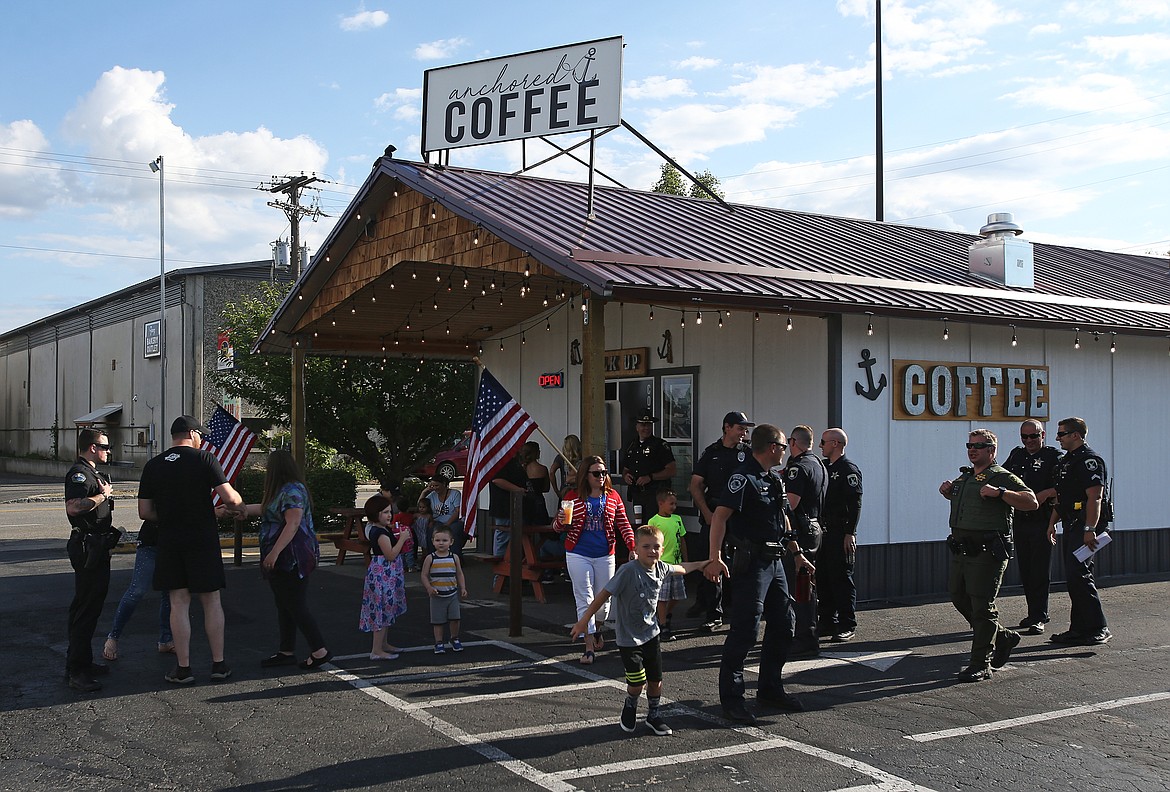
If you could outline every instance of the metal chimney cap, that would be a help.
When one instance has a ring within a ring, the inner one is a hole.
[[[994,233],[1001,232],[1010,232],[1015,235],[1019,235],[1023,233],[1023,229],[1018,225],[1014,223],[1012,214],[1008,212],[1003,212],[999,213],[993,213],[988,216],[988,222],[978,231],[981,236],[987,237]]]

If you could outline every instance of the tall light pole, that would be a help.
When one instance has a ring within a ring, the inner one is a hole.
[[[159,255],[160,265],[159,285],[160,291],[160,330],[159,340],[160,362],[160,399],[159,422],[156,428],[156,434],[161,451],[163,441],[162,432],[167,416],[165,405],[166,373],[166,331],[165,312],[166,300],[165,277],[165,244],[164,157],[160,155],[149,163],[151,170],[159,175],[159,227],[160,251]]]

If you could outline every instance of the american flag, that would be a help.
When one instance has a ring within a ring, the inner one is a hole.
[[[205,447],[218,459],[229,482],[233,484],[239,471],[256,441],[256,435],[218,404],[208,425],[210,433],[204,440]]]
[[[518,451],[536,427],[535,421],[485,368],[482,374],[474,414],[467,467],[467,475],[462,492],[461,515],[468,536],[475,536],[475,519],[479,494],[484,486],[497,476],[506,464]]]

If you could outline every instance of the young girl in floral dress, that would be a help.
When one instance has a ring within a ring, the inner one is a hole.
[[[390,660],[397,659],[399,650],[386,641],[387,629],[407,610],[402,553],[410,533],[409,529],[396,530],[393,521],[394,505],[386,498],[376,494],[367,500],[364,506],[367,523],[364,528],[365,537],[371,544],[372,556],[365,580],[359,626],[363,632],[373,632],[370,660]]]

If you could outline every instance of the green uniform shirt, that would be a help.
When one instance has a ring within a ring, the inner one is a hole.
[[[951,505],[950,526],[953,531],[1010,533],[1014,509],[1001,498],[984,498],[978,493],[985,484],[1016,492],[1031,491],[1020,478],[997,464],[993,464],[978,474],[965,470],[953,483],[950,498]]]

